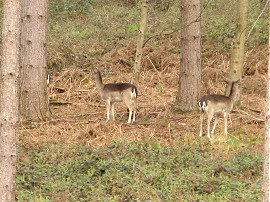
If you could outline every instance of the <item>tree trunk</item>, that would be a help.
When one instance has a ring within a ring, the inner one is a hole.
[[[139,78],[141,70],[142,51],[143,47],[144,39],[147,23],[147,16],[148,4],[148,0],[141,0],[141,15],[140,28],[138,37],[137,42],[137,47],[136,51],[134,68],[133,70],[132,83],[136,85],[139,81]]]
[[[246,36],[247,20],[248,4],[248,0],[238,0],[238,12],[239,12],[237,28],[236,33],[233,40],[230,60],[229,79],[231,81],[235,81],[241,79],[243,74],[244,55],[245,47]],[[230,94],[231,84],[227,85],[227,86],[225,94],[228,95]]]
[[[23,0],[22,3],[22,24],[21,47],[21,57],[20,80],[20,103],[19,107],[21,116],[22,119],[36,121],[43,120],[49,117],[49,110],[46,78],[47,80],[46,45],[47,23],[47,14],[48,0],[42,0],[38,1],[34,0]]]
[[[180,62],[179,85],[175,105],[176,109],[178,109],[183,112],[188,112],[192,111],[197,110],[197,102],[200,96],[201,76],[201,33],[200,10],[200,0],[181,0],[181,34],[180,43],[181,49],[180,58],[181,56]]]
[[[262,186],[263,192],[263,201],[266,202],[270,202],[270,165],[269,167],[270,161],[270,25],[269,27],[269,35],[268,58],[268,73],[267,88],[267,92],[266,111],[265,130],[265,134],[264,153],[264,165],[263,184],[263,188]],[[270,15],[270,3],[269,5],[269,17]],[[269,18],[269,23],[270,21],[270,16]]]
[[[11,202],[15,201],[15,186],[16,164],[17,153],[16,152],[16,129],[18,122],[18,90],[17,88],[19,67],[20,25],[20,12],[21,7],[20,0],[4,0],[4,7],[3,26],[2,35],[2,59],[0,73],[1,76],[0,83],[0,155],[0,202]]]

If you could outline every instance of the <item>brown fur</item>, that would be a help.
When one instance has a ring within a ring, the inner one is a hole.
[[[229,96],[222,95],[218,94],[212,94],[204,95],[200,100],[198,103],[199,107],[201,111],[201,119],[200,132],[200,136],[202,136],[202,133],[203,123],[206,115],[208,119],[207,122],[207,135],[210,140],[211,137],[210,132],[210,124],[213,117],[215,118],[215,120],[213,128],[211,132],[211,134],[214,134],[214,132],[217,122],[217,117],[216,117],[218,113],[223,113],[224,117],[224,131],[227,136],[227,119],[230,112],[232,111],[234,102],[235,102],[236,97],[239,90],[239,86],[240,80],[233,82],[231,87],[230,94]]]
[[[136,100],[138,93],[137,88],[135,85],[128,83],[115,83],[103,84],[101,74],[99,70],[95,69],[94,72],[93,76],[95,80],[97,88],[101,97],[106,103],[107,114],[107,118],[109,121],[110,117],[110,110],[111,110],[114,121],[114,102],[121,102],[123,101],[125,103],[129,110],[129,116],[128,123],[134,122],[135,120],[136,108]],[[132,120],[131,122],[131,118],[132,116]]]

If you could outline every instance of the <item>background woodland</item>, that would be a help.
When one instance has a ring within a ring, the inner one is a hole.
[[[206,137],[199,138],[199,113],[185,114],[178,113],[173,106],[177,91],[180,60],[179,15],[179,1],[171,0],[151,0],[148,12],[148,24],[145,37],[146,43],[143,50],[141,77],[139,85],[138,117],[136,124],[130,125],[126,124],[127,114],[125,106],[121,104],[116,105],[116,122],[105,122],[105,107],[98,94],[91,76],[92,69],[97,67],[103,72],[104,82],[130,82],[135,55],[140,16],[140,3],[134,0],[109,1],[83,0],[51,0],[49,4],[47,54],[48,71],[52,76],[52,80],[48,87],[50,110],[52,118],[41,122],[21,122],[18,139],[17,188],[16,197],[17,201],[153,201],[262,201],[262,193],[264,125],[268,47],[268,14],[262,11],[266,2],[257,0],[249,0],[248,25],[246,47],[244,62],[244,73],[240,101],[235,107],[229,122],[229,141],[224,140],[222,121],[219,123],[214,140],[210,143]],[[202,2],[202,95],[206,93],[224,93],[226,79],[228,75],[231,42],[236,30],[237,1],[207,0]]]

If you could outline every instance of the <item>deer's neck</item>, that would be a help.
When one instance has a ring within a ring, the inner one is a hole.
[[[96,78],[95,77],[96,86],[99,92],[101,93],[104,87],[104,86],[101,75],[100,74],[99,72]]]

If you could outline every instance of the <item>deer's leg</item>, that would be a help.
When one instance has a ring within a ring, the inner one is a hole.
[[[129,108],[129,114],[128,123],[130,124],[131,123],[132,115],[132,108],[129,107],[128,110]]]
[[[136,111],[137,110],[133,109],[133,114],[132,112],[133,119],[132,117],[132,122],[135,122]]]
[[[211,138],[210,131],[210,127],[211,121],[213,117],[213,114],[211,113],[208,114],[207,125],[207,135],[210,140]]]
[[[105,106],[106,105],[107,116],[107,120],[111,119],[110,118],[110,107],[111,105],[110,100],[106,100]]]
[[[214,119],[214,125],[211,132],[212,136],[214,134],[215,128],[218,121],[218,118],[215,114]]]
[[[227,129],[227,125],[228,113],[225,112],[224,115],[224,132],[226,136],[228,134]]]
[[[132,97],[127,97],[129,98],[125,98],[124,101],[124,102],[128,108],[129,113],[128,122],[126,123],[130,123],[129,124],[133,122],[131,121],[135,121],[135,113],[133,113],[134,109],[134,99],[133,101]]]
[[[114,103],[111,103],[111,110],[113,121],[115,121],[114,107]]]
[[[136,101],[133,97],[132,106],[132,122],[136,122],[135,121],[136,117],[135,119],[136,115]]]
[[[199,136],[202,137],[203,131],[203,123],[205,118],[205,114],[203,113],[201,113],[200,120],[200,132]]]

